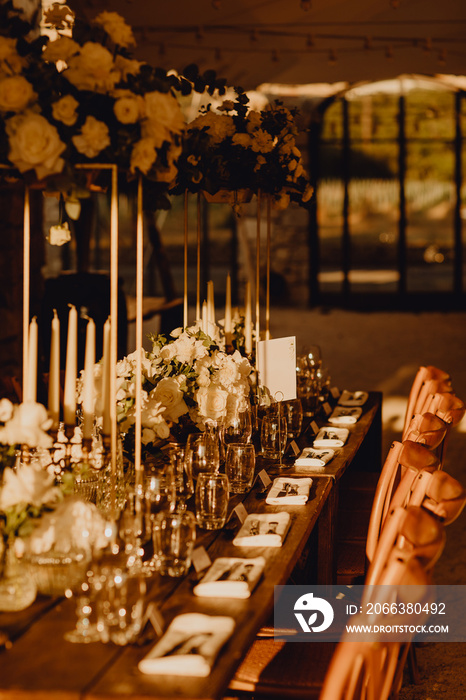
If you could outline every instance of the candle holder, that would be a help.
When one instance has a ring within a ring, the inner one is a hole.
[[[64,432],[66,440],[65,445],[65,451],[64,466],[66,470],[70,469],[72,460],[72,443],[71,441],[74,436],[75,425],[65,424],[64,428]]]

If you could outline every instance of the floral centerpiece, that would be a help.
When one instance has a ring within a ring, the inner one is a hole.
[[[168,207],[167,191],[177,172],[177,161],[181,152],[181,137],[185,122],[176,94],[188,94],[193,88],[193,83],[133,59],[128,51],[135,43],[131,27],[116,12],[100,12],[89,25],[74,17],[67,6],[56,6],[45,12],[45,24],[59,34],[53,41],[46,36],[30,39],[31,26],[20,18],[11,1],[7,0],[0,8],[0,163],[10,163],[28,180],[45,180],[48,189],[61,192],[69,206],[68,213],[79,210],[79,197],[88,196],[89,174],[75,169],[78,164],[115,164],[130,179],[141,172],[151,196],[146,198],[155,208]],[[209,83],[194,70],[196,89],[203,91]],[[215,79],[211,88],[222,89],[222,82]]]
[[[199,116],[189,123],[183,137],[183,149],[180,159],[176,186],[178,191],[188,190],[194,192],[201,190],[214,193],[223,188],[236,191],[244,188],[271,195],[277,206],[286,207],[291,200],[306,206],[311,199],[313,191],[303,165],[301,153],[295,144],[298,132],[295,122],[296,110],[287,110],[279,100],[260,111],[248,109],[249,99],[246,94],[238,92],[235,100],[225,100],[216,110],[210,103]]]
[[[161,454],[161,449],[170,442],[185,441],[190,432],[203,431],[209,421],[219,422],[227,420],[234,404],[238,410],[246,410],[249,401],[252,368],[248,360],[237,351],[232,354],[226,354],[219,338],[214,339],[204,333],[197,324],[185,329],[175,329],[169,337],[162,335],[152,336],[152,348],[149,352],[142,350],[142,428],[143,460]],[[117,366],[117,415],[120,429],[124,435],[124,450],[131,460],[134,453],[136,351],[119,362]],[[101,365],[97,363],[95,367],[96,389],[96,400],[99,394],[99,385],[101,378]]]

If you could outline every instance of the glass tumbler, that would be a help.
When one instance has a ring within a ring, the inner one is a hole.
[[[303,420],[303,407],[300,398],[284,402],[284,413],[287,425],[287,437],[295,439],[298,438],[301,433]]]
[[[200,473],[196,485],[195,498],[196,520],[199,526],[207,530],[219,529],[225,525],[227,514],[229,498],[229,485],[227,475],[218,473]]]
[[[285,450],[287,441],[287,423],[285,417],[280,409],[280,404],[270,408],[264,416],[262,420],[261,433],[261,450],[263,457],[271,459],[279,459]]]
[[[112,642],[118,646],[134,643],[142,630],[144,622],[146,586],[145,578],[139,575],[135,575],[119,565],[110,564],[101,567],[98,578],[94,585],[97,591],[97,626],[102,642]]]
[[[229,482],[229,488],[231,493],[246,493],[252,486],[255,468],[255,449],[252,444],[232,443],[228,445],[226,457],[225,469]]]
[[[167,575],[173,577],[180,577],[187,573],[191,564],[191,558],[196,536],[196,524],[194,515],[190,512],[175,511],[177,512],[162,512],[157,515],[154,522],[153,536],[154,556],[156,563],[156,570],[162,575]]]

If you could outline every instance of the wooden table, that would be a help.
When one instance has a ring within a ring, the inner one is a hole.
[[[318,522],[318,568],[330,575],[332,563],[332,544],[325,541],[332,529],[330,520],[334,515],[333,493],[339,478],[352,462],[356,462],[364,440],[377,425],[377,418],[380,407],[380,395],[371,395],[362,417],[351,431],[347,444],[336,458],[338,466],[337,475],[321,475],[313,481],[308,502],[305,506],[267,506],[257,486],[243,499],[247,512],[273,512],[285,509],[291,513],[292,523],[282,548],[239,548],[232,545],[233,532],[225,530],[201,534],[197,544],[205,547],[212,561],[216,556],[264,556],[266,560],[264,576],[249,600],[204,599],[195,597],[191,591],[195,581],[194,572],[180,581],[154,576],[150,581],[149,598],[157,603],[167,624],[181,612],[200,612],[212,615],[230,615],[236,620],[235,632],[225,646],[208,678],[192,678],[142,675],[137,668],[138,661],[150,650],[150,645],[119,647],[98,643],[73,645],[63,640],[64,633],[75,625],[74,600],[51,601],[41,597],[28,610],[14,614],[0,614],[0,629],[4,630],[13,642],[12,647],[0,652],[0,700],[18,700],[25,698],[68,700],[133,698],[181,698],[214,699],[222,697],[238,665],[273,608],[274,586],[286,583],[303,554],[311,534]]]

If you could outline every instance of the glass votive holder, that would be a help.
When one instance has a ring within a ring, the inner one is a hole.
[[[303,421],[303,408],[301,400],[298,398],[296,399],[283,402],[284,412],[287,425],[287,438],[297,439],[301,433]]]
[[[225,465],[225,471],[228,478],[230,492],[235,493],[246,493],[252,486],[254,475],[256,458],[254,445],[250,444],[236,443],[232,443],[228,445]]]
[[[285,450],[287,441],[287,424],[285,416],[283,415],[279,405],[275,405],[270,408],[262,420],[261,433],[261,452],[263,457],[270,459],[279,459]]]
[[[162,575],[167,575],[173,577],[180,577],[187,573],[191,564],[191,558],[196,536],[196,522],[193,513],[186,511],[169,512],[165,511],[157,515],[154,522],[153,535],[154,558],[156,563],[156,570]]]
[[[203,528],[208,530],[219,529],[225,525],[227,514],[229,498],[229,485],[227,475],[218,473],[199,473],[197,481],[195,495],[195,500],[196,520],[198,525]]]
[[[131,573],[120,565],[106,564],[101,567],[95,584],[97,609],[97,626],[102,642],[111,642],[119,646],[134,643],[142,630],[144,622],[146,585],[145,578],[139,575]]]

